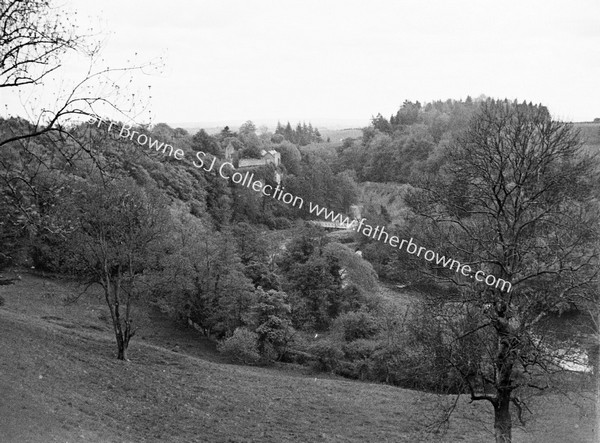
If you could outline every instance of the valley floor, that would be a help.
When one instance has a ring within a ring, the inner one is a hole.
[[[65,306],[62,299],[77,289],[72,283],[23,274],[24,279],[13,286],[0,287],[0,295],[7,301],[0,309],[0,443],[105,442],[415,442],[423,441],[472,442],[494,441],[491,434],[492,412],[488,404],[470,404],[462,399],[446,433],[426,433],[427,425],[439,410],[439,405],[453,399],[382,385],[350,381],[294,369],[289,370],[237,366],[224,363],[211,346],[193,330],[182,330],[165,319],[149,318],[153,325],[133,338],[127,363],[115,360],[115,344],[102,302],[93,295],[82,297],[77,304]],[[595,442],[597,437],[594,402],[577,397],[578,408],[563,397],[541,396],[532,407],[540,416],[514,431],[514,442]]]

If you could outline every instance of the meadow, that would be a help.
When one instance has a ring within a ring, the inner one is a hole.
[[[21,272],[24,279],[15,285],[0,287],[5,303],[0,309],[0,390],[1,442],[65,442],[414,442],[418,441],[473,442],[492,441],[492,410],[487,404],[470,404],[462,397],[446,432],[435,432],[430,426],[439,413],[439,405],[453,402],[454,398],[397,388],[385,385],[351,381],[290,364],[281,364],[270,367],[249,367],[229,364],[216,352],[214,344],[193,329],[182,327],[155,310],[147,311],[145,328],[132,340],[128,362],[114,360],[115,345],[107,309],[94,288],[72,305],[64,300],[78,294],[81,288],[75,281]],[[514,430],[514,442],[576,443],[597,441],[593,400],[575,397],[579,407],[562,397],[542,395],[532,405],[539,417]]]

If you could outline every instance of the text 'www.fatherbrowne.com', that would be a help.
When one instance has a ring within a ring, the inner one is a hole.
[[[510,292],[513,285],[509,282],[480,270],[474,272],[468,264],[462,264],[458,261],[439,254],[422,246],[419,246],[414,242],[412,236],[409,240],[401,239],[397,236],[389,234],[384,227],[376,226],[375,228],[365,223],[366,219],[362,217],[361,221],[351,220],[349,216],[344,217],[342,214],[336,213],[318,205],[309,202],[309,212],[332,222],[341,228],[351,229],[366,236],[383,242],[401,251],[406,244],[405,250],[406,252],[423,258],[428,261],[449,269],[466,277],[474,279],[478,282],[482,282],[491,287],[499,288],[503,291]]]

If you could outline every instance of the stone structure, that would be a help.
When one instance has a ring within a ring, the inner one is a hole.
[[[233,157],[234,152],[235,154],[235,149],[230,141],[225,149],[225,159],[228,161],[232,161]]]
[[[281,157],[279,152],[272,150],[267,151],[263,149],[261,152],[261,159],[249,158],[243,158],[239,160],[238,169],[247,168],[251,168],[255,167],[264,166],[268,164],[272,164],[275,166],[279,166],[281,162]]]

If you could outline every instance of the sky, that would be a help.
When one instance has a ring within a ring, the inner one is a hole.
[[[132,76],[120,90],[124,94],[147,91],[147,108],[137,119],[183,126],[198,121],[204,126],[251,121],[261,124],[304,121],[328,126],[363,126],[378,112],[389,118],[405,100],[425,102],[440,99],[486,96],[530,101],[545,104],[556,119],[589,122],[600,115],[600,0],[561,1],[403,0],[338,1],[334,0],[251,0],[149,1],[131,0],[64,0],[64,13],[103,40],[102,62],[113,67],[130,63],[163,60],[160,71]],[[70,61],[63,67],[63,78],[75,77],[80,62]]]

